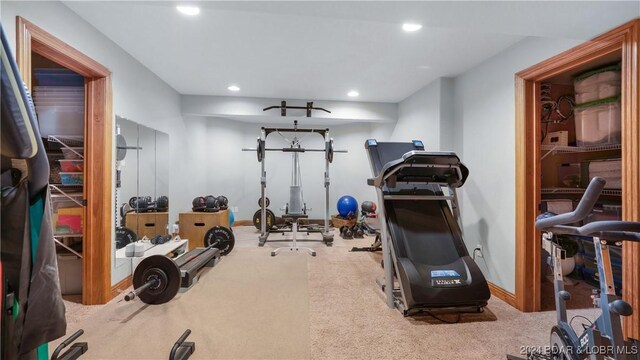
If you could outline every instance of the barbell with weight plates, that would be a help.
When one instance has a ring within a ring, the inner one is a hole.
[[[334,153],[347,153],[347,150],[334,150],[334,143],[333,139],[325,143],[325,149],[319,149],[295,148],[266,148],[265,141],[260,138],[257,138],[257,148],[242,148],[243,151],[256,151],[258,161],[262,162],[264,159],[266,151],[291,152],[325,152],[325,157],[330,163],[333,161]]]
[[[183,283],[191,284],[196,273],[220,256],[220,254],[226,255],[233,249],[235,242],[234,234],[228,229],[218,229],[211,232],[209,239],[205,240],[208,246],[191,250],[175,261],[164,255],[154,255],[144,258],[135,269],[133,276],[133,282],[134,290],[125,295],[125,301],[130,301],[138,297],[146,304],[163,304],[174,298]],[[223,227],[216,227],[212,229]]]

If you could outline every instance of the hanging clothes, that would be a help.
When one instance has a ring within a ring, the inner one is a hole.
[[[0,25],[2,39],[0,100],[2,136],[1,171],[1,202],[0,261],[2,265],[3,309],[11,309],[10,315],[5,311],[2,317],[2,357],[6,359],[37,359],[46,355],[46,343],[64,335],[66,331],[65,310],[60,289],[48,193],[49,164],[39,132],[32,103],[25,89],[4,33]]]

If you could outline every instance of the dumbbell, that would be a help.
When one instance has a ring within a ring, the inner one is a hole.
[[[216,212],[220,210],[220,206],[219,197],[215,197],[210,195],[203,197],[197,197],[193,199],[192,204],[192,210],[195,212]],[[226,200],[226,197],[222,196],[223,200]]]
[[[194,198],[192,202],[192,211],[197,212],[204,211],[205,208],[206,210],[206,201],[204,197],[199,196],[199,197]]]
[[[353,233],[355,238],[362,238],[364,237],[364,233],[362,229],[359,226],[355,225],[354,228]]]
[[[353,237],[353,231],[347,226],[342,226],[340,229],[341,238],[342,237],[345,239],[349,239]]]
[[[228,199],[223,195],[221,195],[217,197],[218,205],[221,210],[226,210],[228,207]]]
[[[149,204],[152,201],[150,196],[143,196],[141,197],[134,197],[130,198],[128,203],[132,207],[135,212],[146,212],[149,206]]]
[[[150,240],[151,244],[157,245],[166,243],[167,242],[170,240],[171,240],[171,235],[156,235]]]
[[[169,208],[169,200],[167,196],[159,196],[156,200],[156,211],[161,212],[167,212]]]
[[[208,212],[216,212],[220,210],[220,207],[218,198],[212,195],[209,195],[205,197],[206,209],[203,211]]]

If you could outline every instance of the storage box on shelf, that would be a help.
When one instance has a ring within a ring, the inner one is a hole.
[[[81,236],[83,231],[83,223],[84,209],[71,201],[69,207],[61,207],[53,211],[52,217],[54,228],[54,235],[68,235],[75,234]]]
[[[577,105],[597,100],[618,96],[621,94],[621,63],[607,66],[584,73],[574,78],[575,100]]]
[[[582,180],[582,184],[585,188],[591,179],[597,176],[606,180],[605,189],[622,189],[622,164],[621,159],[610,159],[608,160],[595,160],[583,163],[581,167],[583,173]]]
[[[622,220],[622,206],[620,205],[600,204],[602,205],[596,205],[591,214],[590,214],[585,218],[584,223],[588,223],[598,221],[610,221],[608,220],[618,221]]]
[[[57,160],[60,164],[62,173],[63,172],[83,172],[84,168],[84,160],[80,159],[76,160]]]
[[[63,185],[71,186],[74,185],[83,185],[83,180],[84,174],[81,172],[61,172],[59,173],[60,177],[62,186]]]
[[[579,147],[603,144],[621,144],[621,117],[620,96],[606,99],[599,100],[575,106],[576,143]]]
[[[561,186],[572,187],[579,187],[581,184],[581,167],[580,163],[569,163],[565,164],[561,164],[558,168],[558,182]]]
[[[568,131],[557,131],[555,132],[549,132],[545,137],[542,144],[545,145],[568,146]]]
[[[82,159],[84,150],[82,147],[63,147],[61,150],[64,157],[64,159],[71,160],[73,160]]]

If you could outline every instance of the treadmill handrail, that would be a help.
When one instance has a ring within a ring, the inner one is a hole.
[[[458,177],[458,182],[462,181],[464,177],[459,165],[427,164],[419,164],[407,163],[407,160],[416,157],[424,157],[438,155],[447,155],[458,156],[454,153],[448,152],[411,151],[406,153],[399,159],[388,162],[382,168],[379,175],[374,178],[369,179],[368,183],[373,186],[382,187],[385,183],[387,179],[395,174],[399,171],[405,168],[446,168],[455,169]],[[439,184],[444,184],[448,186],[453,185],[448,183],[423,181],[409,181],[412,183]]]

